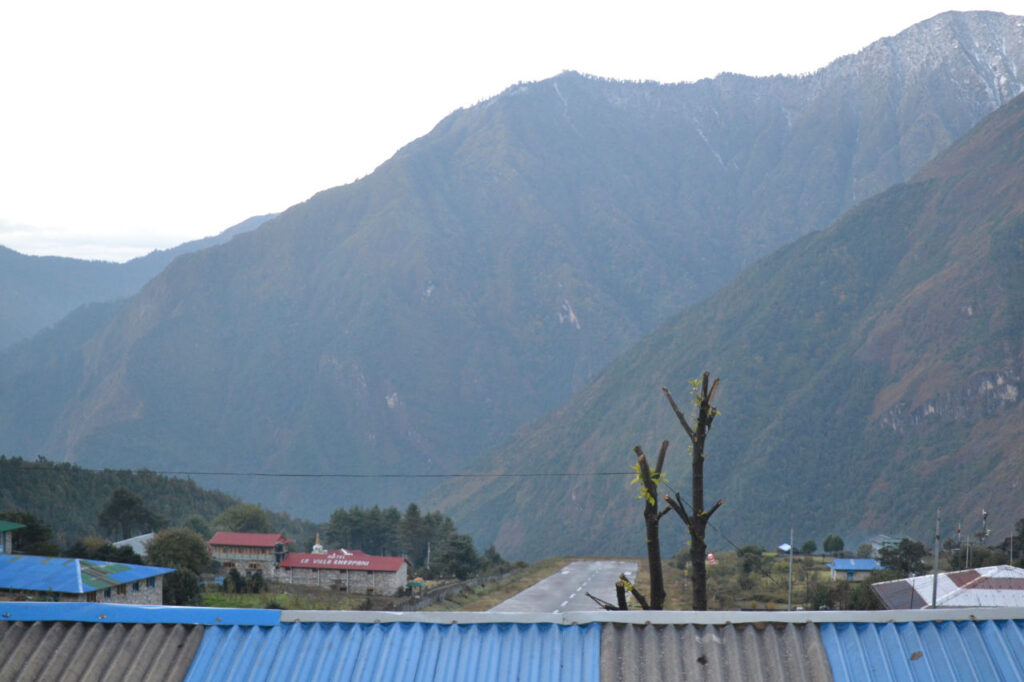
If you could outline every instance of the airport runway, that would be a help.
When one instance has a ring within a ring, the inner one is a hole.
[[[519,613],[558,613],[601,610],[599,606],[584,593],[588,592],[611,603],[616,603],[615,583],[624,572],[631,581],[637,579],[637,562],[613,561],[574,561],[552,575],[492,608],[490,612]]]

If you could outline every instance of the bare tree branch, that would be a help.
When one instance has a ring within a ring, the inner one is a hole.
[[[691,441],[695,439],[695,434],[689,425],[684,414],[678,407],[669,391],[665,386],[662,389],[685,432],[686,432]]]
[[[661,446],[656,462],[655,472],[658,474],[662,473],[667,451],[669,444],[669,440],[664,440],[661,445]]]

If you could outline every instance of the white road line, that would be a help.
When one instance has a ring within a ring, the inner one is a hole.
[[[567,599],[560,604],[560,607],[564,607],[567,605],[569,600]]]

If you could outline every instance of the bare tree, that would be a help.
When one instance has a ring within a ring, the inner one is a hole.
[[[711,516],[723,503],[720,499],[709,509],[704,509],[704,479],[705,441],[718,411],[712,404],[720,380],[716,378],[709,388],[709,372],[704,372],[701,381],[693,381],[694,401],[697,411],[695,425],[692,427],[666,387],[662,389],[683,429],[691,441],[692,479],[691,513],[686,511],[679,493],[675,493],[675,500],[666,494],[664,499],[681,518],[689,531],[691,540],[690,544],[691,574],[694,610],[707,610],[707,580],[705,560],[707,549],[705,540],[707,524]]]
[[[659,520],[671,509],[667,507],[659,513],[658,506],[658,485],[663,476],[662,472],[669,443],[666,439],[662,442],[653,473],[642,449],[638,444],[634,449],[637,457],[637,478],[635,482],[639,482],[641,491],[640,496],[645,499],[644,516],[651,588],[649,608],[653,610],[662,610],[666,596],[662,568],[659,532]],[[638,600],[643,605],[644,600]]]

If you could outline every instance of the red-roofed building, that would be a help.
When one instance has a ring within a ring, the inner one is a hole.
[[[311,553],[289,553],[272,572],[273,579],[285,583],[328,587],[348,591],[392,594],[405,588],[408,578],[409,561],[402,557],[372,556],[358,550],[331,550]]]
[[[225,571],[234,568],[244,574],[262,571],[266,577],[271,575],[280,557],[284,557],[288,544],[294,542],[279,534],[222,532],[216,533],[209,542],[211,554],[216,561],[220,562]]]

